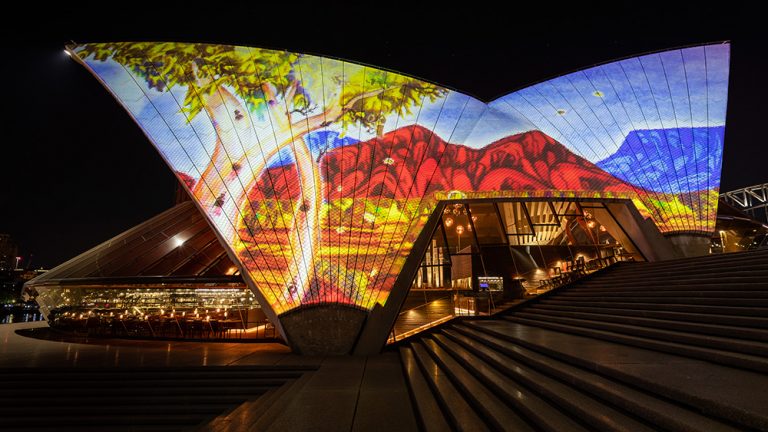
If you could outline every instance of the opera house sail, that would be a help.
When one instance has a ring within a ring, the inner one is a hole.
[[[186,43],[119,42],[85,44],[67,47],[71,55],[91,71],[128,111],[193,198],[259,302],[292,346],[309,353],[317,350],[318,338],[333,337],[347,341],[331,350],[348,353],[376,310],[385,310],[395,291],[410,288],[397,282],[425,227],[434,231],[429,219],[445,202],[536,198],[622,200],[630,203],[664,235],[712,233],[714,227],[720,179],[728,83],[729,47],[727,43],[690,47],[634,57],[581,70],[516,91],[488,103],[420,79],[350,62],[297,53],[239,46]]]

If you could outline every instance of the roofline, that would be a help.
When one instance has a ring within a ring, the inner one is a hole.
[[[644,52],[611,59],[586,66],[575,68],[563,73],[558,74],[514,88],[488,100],[479,97],[471,93],[421,77],[389,68],[335,56],[304,51],[298,51],[275,47],[263,46],[253,46],[195,41],[125,41],[123,42],[166,43],[178,43],[219,45],[247,48],[256,48],[280,51],[296,54],[313,56],[355,64],[365,67],[373,68],[401,75],[422,81],[475,99],[483,103],[488,104],[508,95],[529,87],[549,81],[553,79],[596,67],[629,59],[670,51],[691,48],[726,44],[730,44],[731,40],[717,40],[715,41],[677,46]],[[90,43],[111,43],[109,42],[87,42],[81,45],[71,40],[64,48],[77,58],[74,49],[78,46]]]

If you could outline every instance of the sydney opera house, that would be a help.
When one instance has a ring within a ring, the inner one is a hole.
[[[112,333],[139,334],[138,322],[147,322],[148,335],[282,338],[297,353],[376,353],[389,342],[455,315],[485,315],[498,305],[542,292],[564,281],[622,261],[656,261],[708,254],[715,229],[725,128],[729,67],[728,42],[658,52],[599,65],[535,84],[488,102],[403,74],[351,62],[298,53],[229,45],[131,42],[82,44],[67,47],[71,56],[90,71],[128,112],[177,177],[189,200],[65,263],[26,285],[52,324],[112,320]],[[180,317],[190,318],[189,328],[178,323]]]

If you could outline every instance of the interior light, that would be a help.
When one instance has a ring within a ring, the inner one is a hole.
[[[71,57],[72,54],[71,54],[69,50],[65,49],[64,52],[67,56]]]
[[[184,244],[184,240],[180,238],[177,237],[175,241],[175,247],[179,247],[183,245]]]

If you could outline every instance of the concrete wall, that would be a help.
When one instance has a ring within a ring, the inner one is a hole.
[[[680,258],[683,256],[676,247],[667,239],[662,235],[654,223],[650,220],[644,219],[640,213],[630,201],[618,203],[607,203],[606,206],[619,225],[623,232],[633,244],[635,249],[644,256],[647,261],[656,261]]]
[[[282,314],[279,318],[286,336],[288,344],[296,353],[304,355],[342,355],[351,353],[367,315],[365,311],[349,306],[334,304],[321,305],[305,307]]]
[[[709,254],[711,240],[709,235],[701,234],[675,234],[667,236],[667,240],[671,242],[680,252],[682,256],[687,257],[703,256]]]

